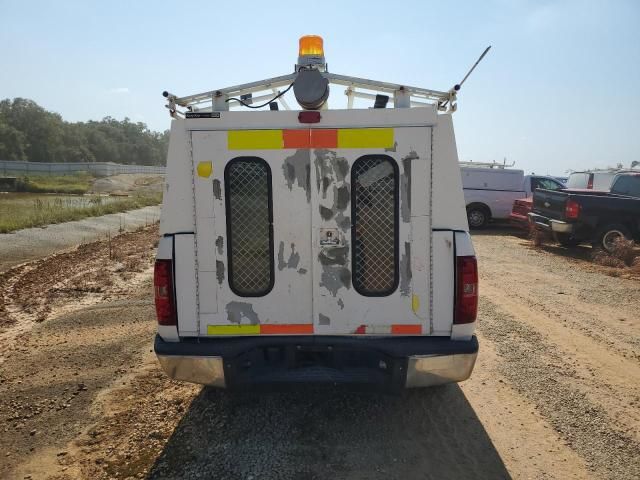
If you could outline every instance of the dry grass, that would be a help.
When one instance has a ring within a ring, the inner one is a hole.
[[[25,228],[37,227],[87,218],[126,211],[161,203],[162,193],[141,193],[126,197],[117,197],[84,196],[70,197],[40,196],[24,199],[20,196],[29,194],[12,194],[0,197],[0,233],[6,233]]]
[[[93,176],[87,173],[80,173],[76,174],[60,176],[37,175],[20,177],[18,180],[18,192],[43,193],[79,194],[83,194],[88,192],[94,179]]]

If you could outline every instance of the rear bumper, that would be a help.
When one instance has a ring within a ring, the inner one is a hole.
[[[569,234],[574,232],[574,224],[569,223],[562,221],[548,218],[538,214],[532,213],[528,214],[530,222],[536,226],[536,227],[547,231],[551,231],[559,233],[567,233]]]
[[[509,222],[514,226],[521,229],[525,230],[529,230],[529,219],[527,215],[512,212],[509,216]]]
[[[320,384],[343,385],[367,389],[393,391],[405,388],[432,386],[466,380],[471,375],[478,351],[478,342],[475,336],[469,341],[455,341],[447,337],[364,337],[342,336],[260,336],[195,339],[190,339],[175,343],[163,341],[157,334],[155,341],[155,352],[163,369],[168,376],[176,380],[234,389],[272,387],[296,384]]]

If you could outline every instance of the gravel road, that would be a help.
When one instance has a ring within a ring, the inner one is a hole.
[[[40,322],[29,316],[15,299],[3,315],[12,317],[0,329],[5,346],[0,359],[0,428],[4,429],[1,439],[0,478],[96,479],[107,478],[325,479],[441,478],[640,479],[640,316],[640,280],[586,262],[587,252],[571,253],[557,247],[534,249],[526,240],[492,230],[474,236],[481,272],[480,340],[482,349],[472,379],[461,384],[407,392],[400,396],[368,395],[321,389],[265,394],[236,394],[169,381],[160,372],[150,348],[154,329],[149,267],[155,232],[148,231],[119,240],[118,250],[143,259],[132,278],[121,282],[123,257],[86,267],[86,272],[101,268],[108,273],[90,276],[89,288],[73,293],[66,287]],[[32,267],[51,271],[67,267],[81,276],[86,275],[73,266],[86,261],[86,251],[51,257]],[[0,282],[0,293],[19,284],[33,269],[7,272]],[[70,281],[58,278],[50,281],[65,285]]]

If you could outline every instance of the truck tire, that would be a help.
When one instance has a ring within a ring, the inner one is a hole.
[[[566,233],[562,233],[554,232],[554,237],[557,242],[563,246],[571,248],[571,247],[575,247],[579,245],[580,241],[571,235]]]
[[[469,226],[472,229],[480,229],[485,227],[488,223],[490,218],[490,214],[488,210],[485,206],[479,205],[471,205],[467,207],[467,214]]]
[[[623,237],[627,239],[631,239],[631,235],[629,229],[623,225],[619,224],[610,224],[598,229],[595,239],[593,243],[593,247],[602,249],[608,253],[612,253],[614,249],[614,243],[617,238]]]

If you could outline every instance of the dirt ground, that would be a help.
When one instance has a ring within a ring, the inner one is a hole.
[[[267,394],[236,394],[169,381],[159,370],[151,349],[154,327],[150,266],[157,235],[154,227],[113,239],[110,252],[106,241],[8,270],[0,278],[0,478],[96,479],[107,478],[325,479],[441,478],[640,479],[640,278],[589,263],[589,249],[570,251],[553,246],[533,249],[528,241],[496,229],[473,235],[481,272],[480,353],[472,379],[461,384],[408,392],[396,397],[317,389]]]

